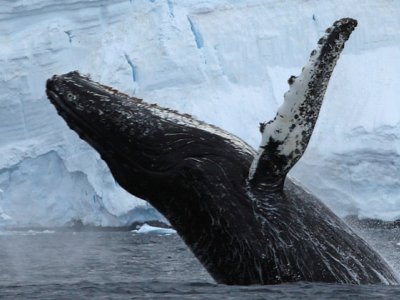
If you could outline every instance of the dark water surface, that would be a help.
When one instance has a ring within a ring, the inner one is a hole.
[[[334,299],[400,299],[400,287],[374,285],[362,286],[302,283],[267,286],[228,286],[215,284],[177,235],[163,236],[148,234],[135,234],[128,232],[64,232],[44,231],[0,232],[0,299],[176,299]],[[365,230],[360,232],[377,248],[384,252],[386,258],[394,265],[396,270],[400,270],[400,232],[397,228],[390,230]]]

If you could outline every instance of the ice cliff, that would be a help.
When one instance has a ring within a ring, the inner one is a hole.
[[[272,118],[281,102],[290,76],[298,74],[325,28],[341,17],[353,17],[359,21],[359,26],[350,39],[333,75],[316,129],[306,154],[290,174],[317,195],[340,215],[357,214],[362,217],[376,217],[389,220],[400,217],[400,80],[400,2],[387,0],[335,0],[329,1],[307,0],[220,0],[214,1],[142,0],[106,1],[2,0],[0,7],[0,225],[35,226],[63,225],[77,220],[96,225],[122,225],[133,221],[160,218],[158,214],[141,200],[134,198],[117,186],[105,165],[94,151],[70,131],[47,100],[44,91],[45,80],[52,75],[75,70],[90,74],[93,79],[148,101],[189,113],[234,133],[256,147],[259,143],[258,123]]]

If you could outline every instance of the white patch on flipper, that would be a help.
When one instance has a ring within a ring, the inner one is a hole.
[[[278,149],[273,149],[275,156],[285,156],[287,161],[277,168],[280,173],[276,175],[284,176],[303,154],[306,148],[316,122],[323,99],[331,74],[342,49],[350,34],[357,24],[355,20],[349,19],[342,19],[329,28],[326,35],[320,40],[317,50],[312,51],[310,59],[308,63],[303,69],[301,74],[297,78],[291,77],[289,80],[290,87],[289,91],[285,93],[283,103],[279,109],[274,120],[265,125],[262,135],[262,140],[257,154],[252,163],[249,173],[249,180],[253,179],[259,165],[261,159],[269,160],[269,156],[265,152],[265,148],[272,142],[276,143]],[[338,36],[334,41],[330,40],[333,30],[339,30]],[[259,170],[262,172],[267,170]]]

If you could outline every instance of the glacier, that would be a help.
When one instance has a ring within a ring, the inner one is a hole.
[[[359,25],[347,44],[332,77],[317,125],[306,153],[290,174],[341,216],[351,215],[388,220],[400,219],[400,106],[399,102],[400,77],[397,73],[400,68],[400,1],[314,0],[205,0],[201,1],[147,0],[101,1],[4,0],[0,2],[0,160],[0,226],[63,226],[79,220],[86,224],[105,226],[121,226],[136,222],[164,218],[144,201],[133,197],[118,186],[98,154],[69,129],[45,97],[45,82],[50,76],[76,70],[90,75],[93,79],[150,102],[191,114],[237,135],[256,148],[261,140],[257,124],[273,118],[288,88],[287,79],[299,73],[325,29],[342,16],[359,20]]]

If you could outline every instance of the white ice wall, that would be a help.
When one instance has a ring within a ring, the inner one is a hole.
[[[328,1],[308,0],[219,0],[215,1],[175,0],[66,1],[44,0],[3,0],[0,5],[0,224],[32,225],[62,225],[74,219],[101,225],[119,225],[136,219],[158,217],[142,201],[132,197],[117,186],[99,156],[70,131],[46,99],[44,92],[45,80],[52,75],[75,70],[91,74],[92,78],[149,101],[190,113],[235,133],[256,147],[259,141],[258,123],[273,117],[287,87],[287,77],[298,74],[325,28],[341,17],[358,18],[359,26],[350,39],[334,73],[314,136],[306,154],[291,174],[342,215],[356,212],[362,216],[390,219],[400,218],[400,107],[398,100],[400,81],[400,2],[388,0],[373,1],[343,0]]]

